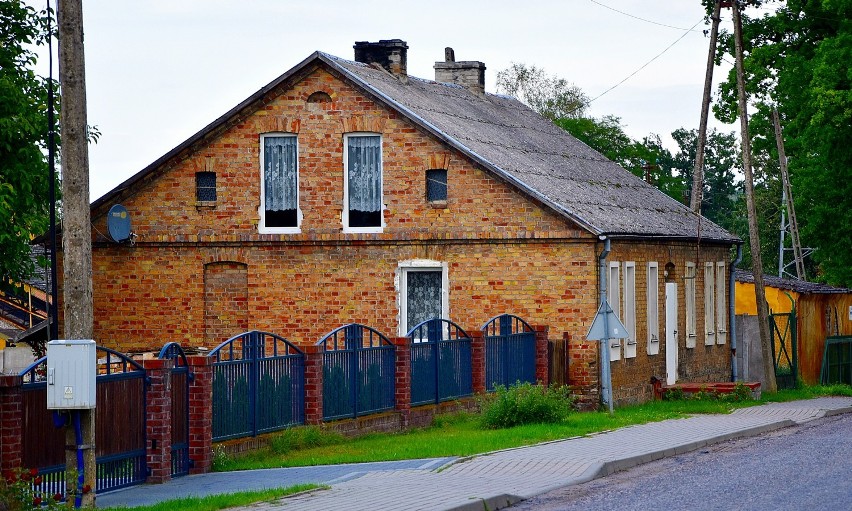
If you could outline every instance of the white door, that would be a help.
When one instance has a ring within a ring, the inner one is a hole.
[[[678,309],[677,304],[677,283],[665,283],[665,302],[666,306],[665,327],[666,370],[666,381],[667,385],[675,384],[677,380],[678,354],[678,347],[677,326],[678,322],[677,313]]]

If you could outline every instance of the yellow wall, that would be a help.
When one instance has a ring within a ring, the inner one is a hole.
[[[735,282],[735,287],[736,298],[735,307],[735,313],[738,315],[744,314],[753,315],[757,315],[754,284],[750,283]],[[765,291],[766,299],[772,313],[787,313],[791,311],[792,303],[790,297],[797,302],[799,298],[799,293],[766,286]]]

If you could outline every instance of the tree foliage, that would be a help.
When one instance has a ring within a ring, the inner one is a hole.
[[[37,58],[32,48],[47,41],[47,13],[39,12],[17,0],[0,0],[0,279],[20,281],[29,276],[34,269],[29,254],[29,244],[33,236],[42,234],[47,230],[49,219],[48,193],[50,178],[45,153],[47,145],[48,122],[47,115],[47,79],[39,76],[33,70]]]
[[[779,192],[775,200],[780,204],[780,189],[777,185],[777,154],[770,113],[775,106],[780,111],[797,216],[804,245],[818,248],[813,257],[819,265],[820,279],[837,285],[852,286],[852,211],[852,111],[852,0],[788,0],[762,2],[763,7],[774,7],[776,11],[766,14],[765,8],[754,14],[746,7],[743,17],[746,87],[755,109],[750,121],[756,159],[767,163],[762,167],[756,166],[756,185],[769,189],[774,186]],[[736,118],[736,77],[732,74],[720,87],[720,101],[714,109],[718,118],[729,122]],[[719,58],[733,54],[733,41],[731,32],[722,32]]]
[[[552,121],[564,118],[577,118],[584,115],[589,102],[588,98],[579,87],[562,78],[547,75],[542,69],[520,63],[512,63],[509,68],[497,73],[497,90],[502,93],[514,96],[528,105],[544,117]]]

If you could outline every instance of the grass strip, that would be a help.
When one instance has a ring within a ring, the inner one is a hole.
[[[851,386],[807,387],[765,395],[758,401],[729,402],[712,399],[691,399],[651,402],[617,408],[612,416],[605,412],[591,412],[573,413],[564,421],[553,424],[530,424],[501,429],[482,429],[479,415],[465,413],[437,416],[430,427],[395,433],[379,433],[350,438],[313,426],[291,428],[276,434],[270,439],[270,447],[238,456],[214,455],[216,471],[228,471],[283,467],[292,467],[474,455],[493,451],[597,433],[628,426],[685,417],[696,414],[726,414],[737,408],[759,405],[767,402],[790,401],[829,395],[852,395],[852,387]]]
[[[254,503],[274,501],[283,497],[310,490],[321,488],[327,488],[326,486],[311,484],[302,484],[284,488],[276,488],[260,490],[246,491],[228,494],[221,494],[202,497],[188,497],[169,500],[152,505],[128,507],[124,506],[112,507],[103,509],[118,511],[181,511],[189,509],[196,511],[215,511],[232,507],[249,505]]]

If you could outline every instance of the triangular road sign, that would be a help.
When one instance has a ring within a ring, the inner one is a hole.
[[[606,299],[601,305],[594,319],[587,336],[587,340],[616,339],[629,338],[626,328],[611,308]]]

